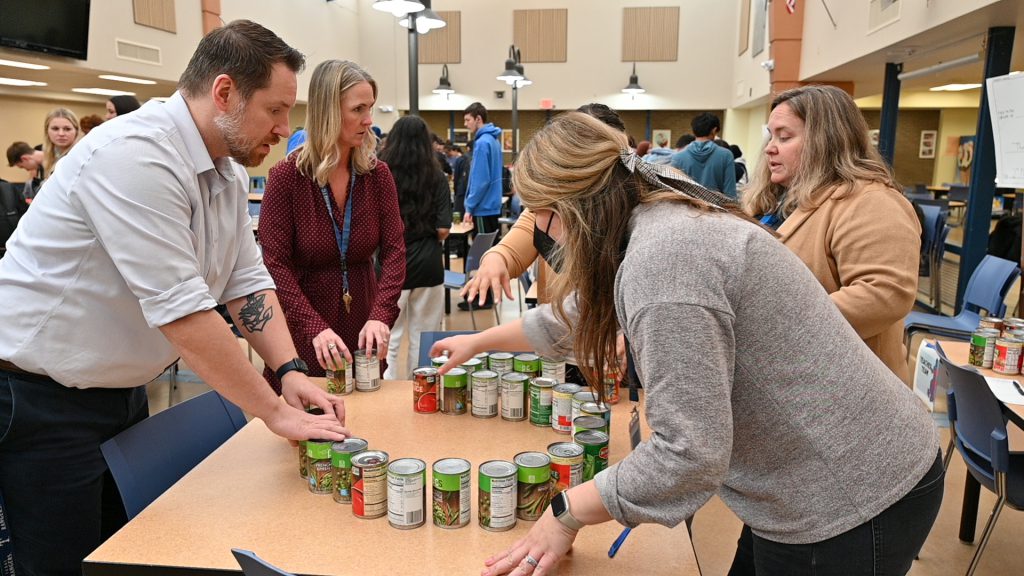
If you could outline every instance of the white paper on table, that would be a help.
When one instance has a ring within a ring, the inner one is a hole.
[[[1024,405],[1024,396],[1015,388],[1013,379],[1005,379],[990,377],[984,377],[996,398],[1005,404]]]

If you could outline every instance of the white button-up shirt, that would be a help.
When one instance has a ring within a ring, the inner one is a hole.
[[[7,244],[7,254],[0,262],[0,357],[27,371],[44,374],[69,387],[132,387],[151,381],[179,356],[158,328],[198,311],[274,286],[255,243],[247,208],[248,175],[241,166],[226,158],[212,160],[182,96],[177,93],[164,104],[154,102],[97,128],[62,158]]]

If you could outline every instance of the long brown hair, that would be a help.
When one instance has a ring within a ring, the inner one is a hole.
[[[743,194],[741,201],[746,213],[753,215],[761,215],[773,211],[785,192],[782,213],[788,215],[798,208],[811,208],[818,194],[843,185],[851,186],[858,181],[877,182],[896,190],[900,189],[890,168],[870,141],[867,124],[852,98],[844,90],[828,85],[810,85],[785,91],[772,100],[771,111],[785,103],[804,123],[803,147],[800,158],[800,167],[788,188],[771,182],[768,162],[762,158],[751,182]]]
[[[657,187],[625,167],[620,159],[628,147],[627,136],[585,113],[569,112],[559,116],[531,138],[518,159],[513,176],[513,184],[524,205],[533,211],[544,209],[558,213],[564,236],[557,249],[563,267],[552,285],[552,305],[558,318],[574,328],[570,335],[581,372],[603,402],[604,396],[602,381],[604,367],[617,365],[615,347],[618,329],[614,300],[615,277],[622,260],[628,225],[634,208],[639,204],[666,201],[686,203],[703,212],[711,212],[711,205],[666,187]],[[574,291],[578,310],[577,318],[570,322],[562,303]],[[725,215],[737,215],[746,219],[734,204],[719,212]]]

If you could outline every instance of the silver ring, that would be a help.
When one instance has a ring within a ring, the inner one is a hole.
[[[525,561],[530,565],[535,568],[537,567],[539,563],[538,560],[534,559],[531,555],[527,554],[526,558],[525,556]]]
[[[336,348],[336,344],[334,343],[329,343],[328,345],[328,349],[331,350],[337,349]]]

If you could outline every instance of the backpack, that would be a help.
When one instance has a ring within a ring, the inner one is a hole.
[[[512,174],[510,170],[507,166],[502,166],[502,196],[513,196],[512,185]]]
[[[1020,214],[1001,217],[997,222],[989,238],[987,253],[1014,262],[1020,262],[1022,237],[1022,218]]]
[[[0,179],[0,250],[3,250],[4,245],[13,233],[19,221],[21,216],[26,212],[27,206],[23,201],[10,182]]]

